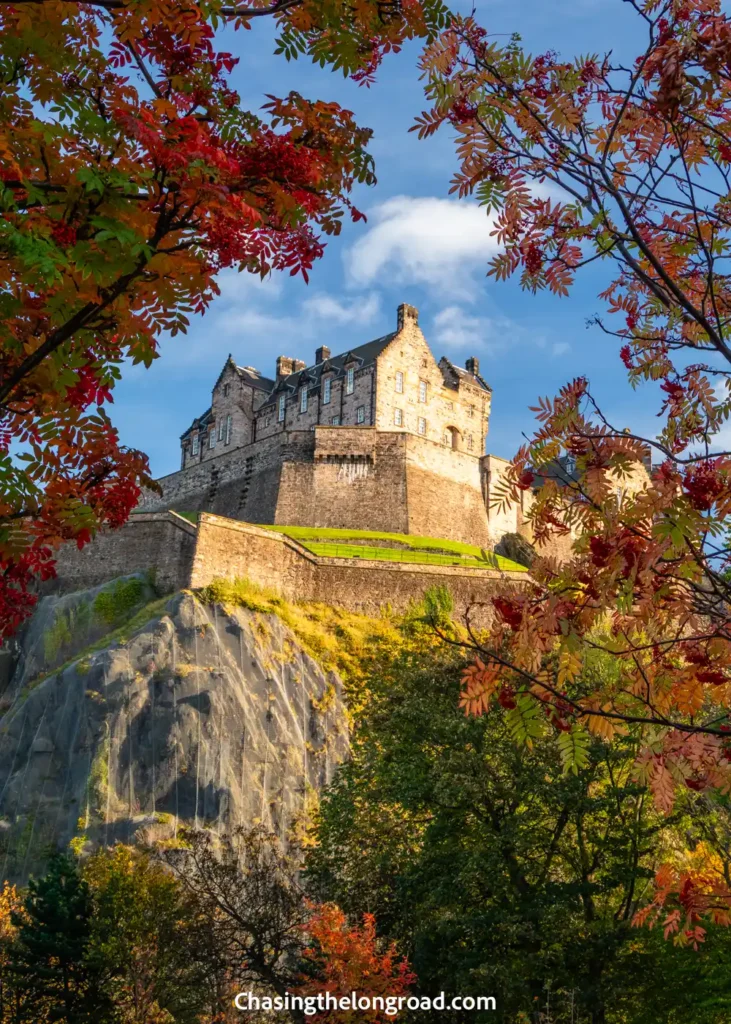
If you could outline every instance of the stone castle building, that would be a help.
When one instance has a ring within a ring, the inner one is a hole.
[[[230,355],[213,387],[211,407],[192,422],[181,438],[181,470],[159,480],[162,495],[146,494],[143,510],[205,511],[253,523],[364,529],[441,537],[490,546],[518,525],[519,512],[497,519],[489,513],[491,485],[505,461],[485,453],[492,391],[473,356],[462,369],[444,357],[437,362],[418,324],[418,311],[409,305],[400,305],[395,332],[332,356],[326,347],[318,348],[312,365],[282,355],[276,359],[276,377],[268,378],[252,367],[239,367]]]

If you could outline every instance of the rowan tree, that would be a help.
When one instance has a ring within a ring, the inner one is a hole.
[[[495,595],[492,633],[471,643],[480,656],[466,674],[462,703],[469,714],[483,714],[494,700],[501,702],[516,739],[527,744],[547,730],[554,732],[568,771],[586,765],[591,735],[609,740],[632,729],[643,739],[636,770],[668,814],[678,789],[731,793],[731,659],[729,514],[731,510],[731,452],[725,451],[719,433],[731,414],[731,282],[728,265],[731,218],[731,23],[718,0],[624,0],[616,9],[636,16],[630,30],[640,42],[636,58],[625,65],[608,52],[567,59],[553,52],[529,55],[516,37],[506,44],[492,39],[473,17],[456,17],[429,49],[423,62],[431,105],[414,126],[424,136],[448,125],[455,134],[459,164],[452,191],[477,198],[491,216],[499,250],[488,270],[499,281],[517,273],[524,288],[567,295],[582,269],[593,263],[605,269],[604,310],[593,326],[616,340],[632,386],[652,380],[661,389],[661,431],[650,439],[618,429],[604,414],[586,379],[577,378],[535,408],[540,428],[515,457],[500,502],[515,502],[562,453],[575,457],[578,476],[560,487],[554,479],[539,490],[528,517],[537,542],[570,533],[574,555],[564,566],[545,556],[533,563],[531,587]],[[702,939],[701,917],[731,924],[731,888],[715,864],[679,860],[662,871],[650,920],[663,916],[668,932],[692,944]],[[645,487],[632,494],[622,486],[649,446],[659,464]],[[594,654],[611,653],[611,670]]]
[[[366,148],[371,133],[338,104],[292,94],[268,98],[262,113],[246,110],[229,80],[238,59],[216,48],[216,31],[228,23],[243,34],[264,18],[277,22],[279,51],[287,60],[302,54],[369,85],[383,56],[414,36],[430,37],[445,21],[440,0],[417,0],[403,5],[384,0],[367,0],[353,8],[339,0],[263,0],[179,2],[173,0],[1,1],[0,15],[0,638],[14,631],[33,605],[33,581],[53,575],[53,548],[70,539],[83,546],[100,527],[122,525],[149,479],[146,456],[122,445],[106,411],[125,360],[148,365],[157,356],[160,336],[185,331],[190,313],[204,313],[216,293],[215,274],[227,266],[259,275],[285,270],[305,277],[323,251],[325,237],[338,234],[344,216],[362,218],[348,196],[354,184],[374,182],[373,164]]]

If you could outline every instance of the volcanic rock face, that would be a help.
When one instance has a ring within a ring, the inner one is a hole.
[[[40,679],[30,679],[39,657],[26,648],[12,685],[9,706],[0,719],[0,877],[21,881],[40,870],[53,849],[133,840],[134,836],[174,841],[182,824],[224,831],[261,822],[288,843],[302,830],[319,793],[349,749],[340,678],[325,671],[303,651],[296,638],[276,616],[239,608],[202,605],[194,595],[185,592],[147,607],[152,617],[127,639],[112,638]],[[39,622],[54,623],[64,608],[85,606],[94,593],[44,599],[23,645],[38,648]]]

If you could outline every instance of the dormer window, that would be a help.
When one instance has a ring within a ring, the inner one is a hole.
[[[328,404],[331,400],[331,377],[326,377],[323,383],[323,404]]]
[[[347,371],[346,376],[346,394],[351,395],[354,391],[354,374],[355,372],[354,367],[350,367]]]
[[[306,413],[308,406],[308,390],[306,386],[300,389],[300,413]]]
[[[215,424],[212,424],[210,428],[209,439],[209,449],[214,449],[216,444]]]
[[[283,393],[279,398],[278,403],[278,422],[284,422],[285,418],[286,402],[286,397]]]
[[[194,457],[199,454],[199,436],[196,432],[193,436],[192,441],[191,453]]]

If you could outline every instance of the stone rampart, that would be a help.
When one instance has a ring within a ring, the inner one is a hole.
[[[56,556],[58,577],[47,586],[49,590],[72,590],[93,587],[119,576],[137,572],[154,573],[155,583],[162,592],[173,591],[187,586],[191,575],[198,534],[196,526],[174,512],[165,511],[154,513],[135,513],[123,527],[114,531],[104,531],[80,551],[74,544],[65,545]]]
[[[70,590],[93,586],[119,575],[137,571],[153,571],[162,591],[203,587],[218,578],[246,578],[259,585],[276,591],[289,600],[318,601],[372,614],[387,606],[403,612],[411,602],[420,600],[428,589],[437,585],[447,587],[453,596],[456,615],[463,616],[468,607],[488,601],[499,579],[525,583],[525,573],[448,566],[315,556],[291,538],[250,524],[206,513],[200,515],[197,528],[172,511],[135,514],[124,528],[114,532],[106,532],[80,552],[70,546],[61,552],[58,563],[59,573],[54,589]],[[475,621],[484,621],[486,613],[477,610]]]
[[[173,509],[179,512],[203,511],[250,523],[311,526],[398,532],[447,538],[485,546],[490,542],[479,460],[469,453],[452,450],[435,441],[403,432],[377,430],[370,427],[317,427],[308,431],[290,431],[214,457],[158,480],[163,495],[147,494],[140,508],[147,511]]]

